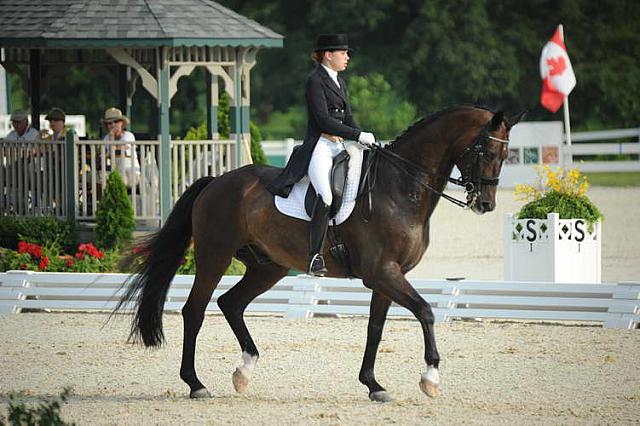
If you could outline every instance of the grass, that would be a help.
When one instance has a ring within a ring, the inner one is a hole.
[[[593,172],[589,173],[583,173],[587,178],[590,185],[595,186],[608,186],[615,187],[636,186],[640,186],[640,172]]]

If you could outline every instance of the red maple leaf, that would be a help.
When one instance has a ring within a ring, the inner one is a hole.
[[[547,59],[547,64],[549,67],[549,76],[559,75],[563,73],[567,67],[566,68],[565,58],[561,56],[558,56]]]

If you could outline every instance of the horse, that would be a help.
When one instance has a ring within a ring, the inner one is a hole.
[[[422,258],[429,243],[429,219],[442,196],[481,214],[494,210],[496,188],[502,164],[506,157],[510,129],[522,118],[522,113],[507,119],[504,114],[483,107],[462,105],[449,108],[419,120],[386,146],[375,146],[369,156],[367,173],[369,185],[365,185],[354,211],[369,205],[366,221],[354,213],[335,229],[349,250],[351,276],[362,279],[363,284],[372,291],[364,355],[358,380],[368,388],[370,401],[386,402],[393,398],[377,381],[374,372],[375,361],[389,307],[392,301],[409,310],[423,327],[425,369],[418,386],[429,398],[439,395],[440,380],[438,370],[440,360],[434,333],[434,315],[430,304],[417,293],[405,276]],[[125,283],[126,290],[114,312],[130,304],[135,305],[129,340],[150,347],[160,346],[164,340],[162,324],[163,307],[170,284],[188,247],[193,242],[195,249],[196,274],[193,285],[182,311],[184,329],[180,377],[189,386],[191,398],[204,398],[212,396],[195,373],[196,340],[203,321],[205,310],[219,281],[235,255],[246,265],[246,272],[238,283],[216,301],[239,343],[244,363],[233,372],[232,379],[235,390],[241,394],[247,389],[259,352],[245,324],[244,311],[251,301],[271,288],[292,269],[303,270],[307,267],[308,223],[282,214],[276,210],[273,195],[265,187],[281,170],[275,167],[248,165],[215,177],[203,177],[192,184],[179,199],[161,229],[147,238],[131,257],[138,257],[138,267]],[[325,243],[324,251],[329,277],[347,277],[342,265],[327,254],[328,248]],[[448,182],[465,186],[467,201],[455,199],[442,192]],[[455,164],[462,173],[457,180],[450,177]]]

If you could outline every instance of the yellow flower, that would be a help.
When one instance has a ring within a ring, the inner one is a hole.
[[[589,187],[586,176],[581,175],[579,170],[574,168],[569,170],[559,167],[554,170],[547,165],[539,165],[533,167],[536,169],[537,177],[534,185],[528,184],[519,184],[515,186],[514,194],[517,200],[524,201],[533,201],[541,198],[548,192],[555,191],[571,195],[584,195]]]

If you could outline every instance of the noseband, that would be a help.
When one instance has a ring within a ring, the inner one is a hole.
[[[510,141],[495,137],[488,134],[488,129],[491,122],[489,122],[481,131],[474,143],[465,149],[455,162],[458,166],[461,172],[461,177],[458,179],[448,179],[455,184],[464,187],[467,194],[467,200],[466,207],[472,206],[482,190],[482,186],[497,186],[499,182],[499,177],[489,177],[482,175],[481,166],[483,162],[490,161],[485,158],[487,154],[486,145],[487,140],[493,141],[501,143],[505,148]],[[467,157],[471,157],[471,160],[464,162],[465,167],[459,167],[459,162]]]
[[[361,195],[366,192],[370,193],[374,185],[375,176],[366,179],[370,173],[375,174],[377,153],[399,169],[412,176],[421,185],[433,193],[446,199],[454,204],[464,208],[470,208],[475,202],[481,191],[483,185],[498,186],[499,177],[489,177],[483,176],[480,169],[481,163],[485,161],[486,147],[485,142],[489,140],[501,143],[506,146],[510,141],[489,135],[488,131],[491,119],[484,127],[471,145],[456,159],[455,164],[469,156],[473,157],[471,161],[465,161],[466,166],[460,169],[461,177],[457,179],[431,171],[399,155],[387,148],[379,145],[372,145],[373,152],[369,159],[362,182],[367,182],[368,191],[361,190]],[[463,201],[437,190],[422,180],[417,174],[428,175],[445,179],[449,182],[464,188],[467,195],[467,201]]]

